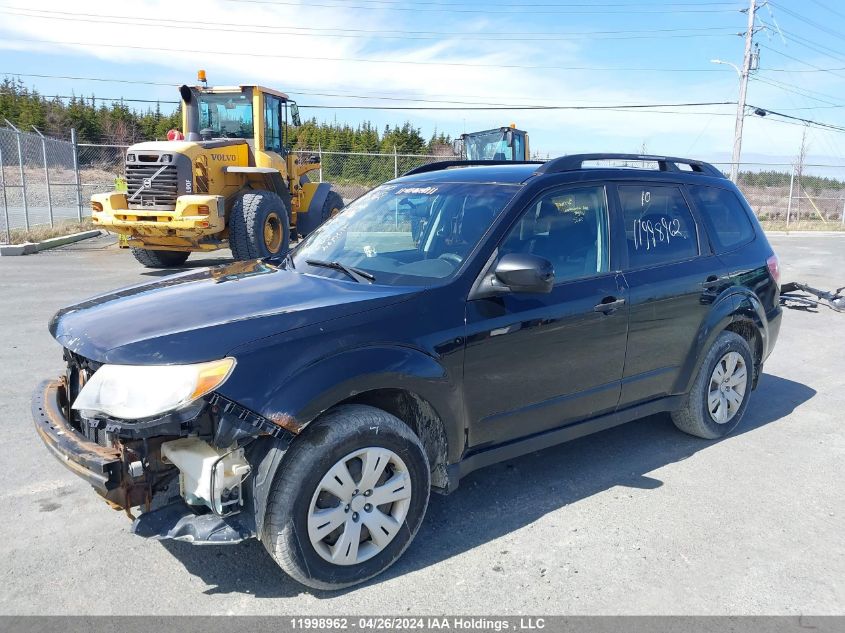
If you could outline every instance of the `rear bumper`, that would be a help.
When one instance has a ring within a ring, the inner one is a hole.
[[[778,304],[767,316],[767,334],[766,347],[763,360],[764,362],[771,353],[778,339],[782,321],[782,308]]]
[[[41,383],[33,394],[31,404],[32,415],[37,433],[50,452],[68,469],[94,487],[97,492],[111,501],[118,503],[125,497],[121,488],[123,467],[120,452],[116,449],[99,445],[86,439],[68,422],[64,409],[67,402],[65,386],[62,380],[49,380]]]

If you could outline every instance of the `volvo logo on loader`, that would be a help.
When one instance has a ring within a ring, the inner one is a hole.
[[[219,161],[227,161],[234,162],[237,158],[236,154],[211,154],[212,160]]]

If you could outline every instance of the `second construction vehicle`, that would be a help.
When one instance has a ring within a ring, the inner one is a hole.
[[[463,160],[525,161],[530,157],[528,134],[523,130],[516,129],[515,123],[509,126],[476,132],[462,134],[455,144],[455,153],[459,154]]]
[[[310,183],[307,173],[321,168],[316,156],[303,162],[289,150],[289,115],[294,126],[299,124],[298,108],[283,92],[255,85],[227,87],[185,86],[180,87],[183,132],[171,131],[168,141],[144,142],[128,147],[126,159],[126,192],[116,191],[91,196],[92,222],[121,235],[121,244],[130,248],[138,261],[148,267],[170,267],[182,265],[192,252],[230,248],[236,260],[248,260],[286,253],[291,237],[305,236],[343,207],[343,199],[326,183]],[[199,81],[205,82],[205,72],[200,70]]]

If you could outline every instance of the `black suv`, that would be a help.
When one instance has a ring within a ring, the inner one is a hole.
[[[422,522],[431,489],[448,493],[474,469],[659,412],[668,412],[679,429],[708,440],[726,435],[739,423],[779,331],[778,261],[744,197],[715,167],[699,161],[664,157],[593,154],[562,157],[545,163],[443,162],[421,167],[366,194],[314,232],[285,257],[192,271],[100,296],[59,311],[49,328],[64,350],[66,375],[41,385],[32,401],[36,427],[48,448],[113,505],[137,513],[132,530],[143,536],[207,543],[232,543],[257,536],[288,575],[313,588],[339,588],[364,581],[389,567],[408,546]]]

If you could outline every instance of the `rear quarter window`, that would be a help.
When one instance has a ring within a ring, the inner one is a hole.
[[[734,193],[728,190],[707,186],[700,185],[687,187],[689,192],[702,217],[717,253],[729,251],[751,241],[754,236],[754,229],[744,206]]]

